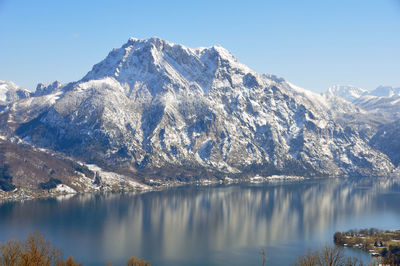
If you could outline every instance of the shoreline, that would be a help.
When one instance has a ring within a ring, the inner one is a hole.
[[[264,177],[258,175],[253,177],[240,179],[226,178],[223,180],[211,180],[207,179],[189,182],[176,181],[166,182],[149,179],[148,184],[143,184],[133,180],[134,185],[122,182],[116,186],[113,184],[103,184],[99,186],[95,186],[82,191],[77,191],[64,184],[60,184],[55,188],[47,190],[24,188],[17,188],[12,191],[7,191],[0,190],[0,204],[11,202],[21,202],[30,200],[41,199],[56,198],[62,196],[69,196],[88,194],[119,193],[131,192],[140,193],[144,193],[164,190],[170,188],[188,186],[208,186],[222,184],[226,185],[237,184],[257,184],[279,182],[301,181],[310,180],[311,178],[307,177],[283,175],[276,175]]]

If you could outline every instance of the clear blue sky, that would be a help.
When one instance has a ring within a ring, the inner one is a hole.
[[[193,1],[163,0],[130,1],[38,0],[0,0],[0,80],[11,80],[33,91],[38,82],[49,82],[56,80],[67,82],[79,80],[91,69],[92,65],[103,59],[112,48],[121,46],[131,36],[141,38],[156,36],[192,47],[220,44],[232,52],[241,61],[258,72],[277,74],[298,85],[316,91],[323,91],[333,84],[350,84],[370,89],[382,84],[400,86],[400,0],[262,0],[258,1],[212,0]]]

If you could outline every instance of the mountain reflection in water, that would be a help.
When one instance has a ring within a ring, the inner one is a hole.
[[[63,249],[66,255],[72,254],[86,265],[99,265],[110,261],[115,265],[123,264],[131,255],[147,258],[154,265],[223,265],[232,264],[261,265],[262,257],[258,254],[261,247],[266,248],[269,265],[291,264],[296,260],[296,256],[305,253],[308,248],[316,248],[323,244],[332,242],[333,232],[355,228],[374,227],[385,229],[400,229],[400,206],[397,202],[400,198],[400,182],[398,178],[363,179],[335,179],[285,183],[177,188],[137,195],[133,194],[80,195],[71,197],[31,201],[20,203],[7,203],[0,205],[0,241],[13,237],[24,238],[29,232],[40,230],[56,244]],[[363,253],[354,253],[358,257],[367,258]]]

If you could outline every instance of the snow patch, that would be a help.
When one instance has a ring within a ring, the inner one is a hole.
[[[110,186],[117,185],[121,185],[121,182],[122,183],[129,186],[133,188],[144,190],[149,190],[152,188],[151,187],[133,180],[122,175],[113,172],[109,172],[104,170],[98,166],[93,164],[86,164],[86,165],[90,170],[99,174],[103,183],[108,185]]]
[[[50,191],[52,192],[56,192],[68,194],[74,194],[78,193],[72,188],[64,184],[60,184],[55,188]]]

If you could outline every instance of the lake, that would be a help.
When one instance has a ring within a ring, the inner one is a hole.
[[[38,230],[64,251],[65,256],[72,254],[76,260],[87,265],[104,265],[109,261],[115,265],[123,265],[131,255],[147,259],[154,265],[262,265],[261,248],[265,248],[267,256],[267,265],[289,265],[294,263],[298,255],[303,255],[310,249],[314,249],[326,244],[333,244],[333,232],[359,228],[400,229],[400,178],[364,178],[362,179],[326,179],[256,184],[243,184],[182,187],[141,194],[127,193],[114,193],[103,195],[82,195],[0,204],[0,241],[3,242],[11,237],[23,239],[31,232]],[[369,255],[357,250],[345,249],[346,253],[368,261]]]

